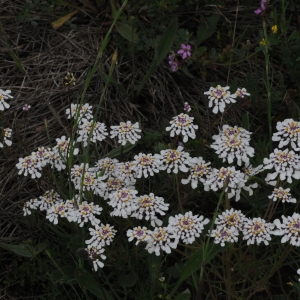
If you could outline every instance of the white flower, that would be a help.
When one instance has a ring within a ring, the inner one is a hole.
[[[175,117],[174,116],[172,121],[170,121],[171,126],[166,128],[166,131],[170,131],[170,136],[173,137],[176,135],[182,134],[184,138],[183,139],[184,143],[188,141],[188,137],[195,139],[196,137],[195,132],[198,128],[198,126],[193,124],[193,122],[194,118],[182,113],[181,114]]]
[[[99,249],[95,247],[90,247],[92,248],[86,248],[85,250],[87,251],[89,259],[91,259],[93,262],[93,270],[96,271],[98,270],[98,267],[102,268],[104,267],[104,263],[98,259],[100,258],[105,261],[106,257],[103,253],[105,250],[106,249],[102,248]]]
[[[263,171],[264,169],[263,165],[260,165],[256,167],[253,167],[249,162],[245,164],[245,167],[243,167],[243,171],[245,172],[247,179],[251,176],[254,176]]]
[[[11,146],[12,145],[12,141],[10,140],[11,138],[12,129],[8,128],[5,128],[4,131],[4,136],[3,141],[7,146]],[[4,146],[3,143],[0,142],[0,148],[2,148]]]
[[[39,198],[40,199],[38,203],[39,203],[39,207],[40,211],[48,210],[51,207],[55,204],[56,204],[63,201],[62,200],[61,196],[58,193],[53,190],[49,190],[44,193],[42,197],[41,195]]]
[[[137,122],[134,124],[130,123],[132,122],[130,121],[125,122],[127,123],[121,122],[119,126],[111,126],[111,130],[110,135],[111,133],[111,138],[118,137],[118,143],[121,143],[122,146],[126,145],[126,144],[128,140],[131,144],[135,144],[141,137],[141,136],[137,134],[141,132],[139,128],[139,123]]]
[[[76,214],[74,218],[74,221],[78,223],[80,227],[83,227],[84,223],[90,221],[93,226],[94,226],[100,223],[100,220],[96,219],[95,215],[100,215],[102,210],[104,210],[98,205],[94,205],[94,203],[92,202],[88,203],[87,201],[82,201],[82,203],[80,204],[78,204],[78,210],[76,210]]]
[[[227,211],[222,212],[222,214],[217,216],[215,223],[217,226],[217,228],[229,228],[233,227],[237,230],[242,230],[243,228],[244,223],[246,220],[246,218],[244,214],[239,210],[235,210],[232,208],[229,210],[225,210]]]
[[[134,185],[127,185],[127,183],[120,178],[112,176],[110,176],[105,183],[106,185],[104,189],[102,189],[102,197],[106,200],[108,199],[110,194],[123,188],[134,189]]]
[[[135,185],[136,180],[135,175],[136,175],[134,171],[135,163],[133,162],[120,162],[122,163],[117,163],[114,172],[114,176],[121,179],[127,186],[131,186]]]
[[[236,94],[232,94],[228,91],[230,87],[222,87],[218,84],[216,88],[212,87],[206,92],[204,92],[204,95],[208,95],[209,99],[209,107],[210,107],[214,106],[213,111],[213,113],[217,114],[219,110],[219,112],[223,113],[225,108],[226,104],[234,103],[237,102],[233,99],[237,97],[237,95]]]
[[[160,170],[167,170],[167,173],[171,173],[171,171],[176,174],[178,173],[178,169],[183,172],[188,172],[190,167],[186,167],[189,165],[190,156],[188,152],[183,151],[182,152],[183,148],[182,146],[178,146],[177,150],[171,149],[161,150],[160,154],[161,155],[157,154],[155,156],[158,161],[160,161],[161,165],[159,166]]]
[[[169,248],[176,248],[177,246],[176,240],[172,241],[171,242],[172,235],[171,237],[167,227],[158,227],[153,230],[155,231],[149,231],[148,236],[146,240],[147,244],[145,249],[150,253],[150,254],[154,252],[158,257],[160,254],[160,250],[162,250],[169,254],[170,252],[171,254],[171,249]]]
[[[226,228],[228,227],[217,227],[217,228],[211,231],[212,232],[207,235],[211,235],[209,236],[214,237],[214,242],[215,244],[219,244],[220,243],[223,248],[225,246],[225,242],[228,242],[233,243],[238,241],[238,229],[237,231],[235,227]]]
[[[31,178],[40,178],[41,176],[41,172],[40,174],[41,168],[41,164],[36,158],[34,153],[31,154],[33,155],[23,158],[19,158],[19,163],[15,166],[20,170],[18,173],[20,176],[24,171],[24,174],[22,175],[27,176],[29,173],[31,176]]]
[[[83,117],[89,120],[93,118],[92,111],[92,106],[91,106],[87,103],[83,105],[77,104],[73,104],[72,102],[71,106],[71,110],[69,107],[66,111],[66,112],[68,119],[75,116],[76,119],[78,113],[78,118],[79,120],[83,118]]]
[[[245,88],[240,89],[239,87],[235,93],[238,97],[244,98],[245,94],[247,96],[251,96],[250,95]]]
[[[127,230],[127,232],[126,234],[130,243],[135,237],[137,240],[135,244],[136,245],[137,245],[141,242],[143,242],[147,240],[149,231],[148,231],[146,227],[141,227],[139,226],[132,229]]]
[[[33,209],[37,209],[39,207],[40,203],[40,201],[36,198],[32,198],[24,204],[23,208],[24,216],[29,215],[31,215],[31,210]]]
[[[297,272],[298,275],[300,275],[300,269],[298,269]],[[297,280],[300,281],[300,278]]]
[[[203,230],[205,225],[209,223],[209,219],[204,219],[204,217],[203,216],[193,215],[191,211],[184,213],[184,215],[180,214],[176,215],[173,217],[169,217],[169,221],[168,228],[169,232],[173,234],[178,243],[179,239],[181,239],[182,240],[184,244],[191,244],[195,241],[195,237],[199,237]]]
[[[51,150],[49,148],[39,147],[37,151],[32,153],[32,156],[34,156],[36,160],[40,163],[41,167],[43,167],[47,165],[50,161]]]
[[[255,244],[259,245],[262,241],[265,245],[268,245],[270,240],[271,240],[271,234],[273,234],[272,230],[275,228],[274,224],[270,223],[268,223],[264,220],[260,218],[255,218],[251,219],[246,219],[244,223],[243,232],[244,237],[242,238],[247,241],[247,245],[251,244]]]
[[[275,178],[279,175],[281,181],[287,180],[288,183],[292,183],[292,177],[296,179],[300,179],[300,159],[299,155],[295,154],[292,150],[290,151],[287,149],[283,151],[281,150],[275,149],[273,153],[271,153],[269,159],[265,157],[263,163],[265,164],[264,169],[270,169],[275,168],[275,173],[269,173],[265,179],[268,184],[275,186],[276,182]]]
[[[105,224],[99,224],[101,225],[96,225],[95,228],[89,228],[90,234],[93,237],[89,240],[84,241],[88,246],[89,249],[95,247],[98,249],[100,249],[106,245],[110,245],[114,238],[117,230],[113,230],[114,226],[110,226],[109,224],[103,225]]]
[[[105,169],[105,171],[104,175],[110,176],[110,175],[114,174],[114,172],[116,168],[116,165],[120,162],[116,159],[112,159],[107,157],[108,158],[104,158],[97,161],[94,168],[97,173]]]
[[[102,181],[107,178],[106,177],[106,176],[99,177],[92,167],[90,169],[88,164],[86,164],[84,169],[84,163],[80,164],[82,165],[74,165],[74,166],[71,170],[71,179],[74,185],[75,189],[85,191],[85,190],[89,191],[93,191],[96,195],[102,196],[104,195],[104,191],[106,187],[106,183]]]
[[[272,194],[273,195],[268,196],[269,199],[273,199],[273,201],[277,201],[277,199],[281,200],[284,204],[284,202],[295,203],[297,202],[295,198],[292,198],[290,192],[289,194],[290,189],[288,188],[284,190],[282,187],[277,188],[279,189],[275,188],[274,190]]]
[[[212,169],[212,173],[208,176],[206,181],[204,183],[204,190],[209,191],[210,189],[214,191],[225,188],[225,192],[228,192],[228,198],[232,198],[235,194],[235,201],[239,201],[240,197],[241,189],[245,187],[246,180],[245,178],[245,174],[237,170],[233,167],[226,168],[222,167],[220,170],[216,169]]]
[[[138,208],[137,203],[137,197],[136,195],[139,191],[123,188],[122,189],[112,193],[109,195],[110,201],[109,200],[108,204],[115,209],[110,213],[110,215],[115,216],[122,216],[123,218],[127,218],[134,211]]]
[[[272,137],[273,142],[274,141],[279,141],[279,143],[278,147],[281,148],[288,145],[290,142],[292,147],[295,151],[299,151],[300,149],[300,123],[295,121],[292,119],[286,119],[282,122],[277,122],[276,128],[278,132],[274,133]]]
[[[136,174],[136,178],[141,178],[143,175],[146,179],[148,177],[148,173],[150,176],[154,176],[154,172],[157,173],[159,172],[160,160],[156,155],[149,154],[139,153],[139,155],[135,155],[134,157],[132,169]]]
[[[5,99],[14,98],[10,95],[11,91],[12,90],[7,90],[5,91],[1,89],[0,90],[0,111],[4,111],[6,107],[7,110],[10,106],[9,104],[5,102]]]
[[[80,123],[78,127],[79,128],[78,132],[79,136],[77,140],[78,142],[82,142],[84,143],[84,147],[86,147],[88,143],[88,139],[93,125],[93,121],[89,121],[88,119],[83,118]],[[90,139],[90,142],[96,143],[97,141],[101,141],[105,139],[108,134],[105,123],[95,122],[94,125],[92,135]]]
[[[190,182],[193,189],[197,188],[198,183],[199,181],[203,183],[206,181],[206,178],[211,172],[210,162],[205,162],[202,157],[194,157],[196,158],[192,158],[189,160],[189,164],[191,167],[188,172],[189,176],[187,179],[182,179],[181,182],[183,184],[187,184]]]
[[[249,146],[250,138],[251,133],[244,129],[240,127],[235,126],[231,127],[227,125],[223,125],[222,131],[217,135],[212,136],[212,139],[216,141],[211,145],[211,148],[215,149],[220,158],[223,158],[223,163],[227,160],[230,165],[236,157],[237,161],[237,165],[241,166],[242,162],[249,163],[249,157],[247,156],[253,157],[254,153],[254,148]]]
[[[282,236],[281,243],[285,243],[289,241],[291,245],[298,246],[300,246],[300,214],[296,213],[293,213],[293,215],[288,217],[282,216],[282,224],[279,219],[274,220],[273,224],[274,223],[278,229],[274,231],[273,235],[274,234],[277,235]]]
[[[137,208],[131,215],[131,217],[134,217],[140,219],[150,220],[153,227],[155,227],[155,225],[161,226],[162,225],[162,221],[157,218],[156,214],[160,214],[161,216],[165,215],[165,210],[166,212],[169,208],[169,204],[164,203],[164,199],[161,197],[156,196],[155,197],[153,193],[148,194],[150,195],[145,195],[138,197]]]
[[[70,152],[72,148],[73,154],[73,155],[77,155],[79,151],[79,149],[74,147],[75,143],[75,140],[72,147],[70,143],[70,137],[67,141],[65,136],[60,137],[62,138],[58,138],[56,139],[57,145],[53,148],[51,150],[49,156],[50,160],[49,161],[52,168],[53,166],[59,171],[66,168],[66,160],[70,153]]]
[[[72,222],[74,217],[74,206],[67,202],[67,203],[63,202],[57,202],[52,205],[47,211],[46,213],[46,217],[49,221],[54,223],[55,226],[58,222],[58,216],[67,218],[69,222]]]

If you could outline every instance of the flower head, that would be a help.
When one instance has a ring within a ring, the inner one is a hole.
[[[23,106],[23,110],[26,111],[30,111],[28,110],[32,107],[30,105],[26,104]]]
[[[12,145],[12,141],[9,139],[11,139],[12,129],[8,128],[5,128],[4,131],[3,143],[1,141],[0,144],[0,148],[3,148],[4,145],[3,145],[4,142],[7,146],[11,146]]]
[[[193,124],[193,122],[194,118],[182,113],[181,114],[175,117],[174,116],[172,121],[170,121],[171,126],[166,128],[166,131],[171,131],[169,136],[174,137],[176,133],[176,135],[182,134],[184,138],[183,137],[183,142],[187,142],[189,137],[193,139],[197,138],[196,137],[195,132],[198,128],[198,126]]]
[[[235,103],[236,101],[237,100],[233,100],[238,96],[235,94],[231,94],[229,90],[229,86],[225,87],[221,87],[220,85],[217,85],[217,87],[211,87],[208,92],[204,92],[204,95],[208,95],[209,101],[209,107],[213,107],[214,105],[213,112],[213,113],[217,114],[219,112],[223,113],[225,108],[226,104]]]
[[[241,166],[242,162],[249,163],[249,157],[247,156],[254,157],[254,148],[250,147],[249,142],[250,144],[250,135],[251,133],[244,129],[240,127],[235,126],[231,127],[227,125],[223,125],[222,131],[217,135],[212,136],[212,139],[216,141],[210,147],[216,150],[216,154],[218,154],[220,158],[223,158],[223,163],[227,160],[230,165],[236,157],[237,161],[237,165]]]
[[[178,54],[182,56],[182,59],[185,59],[191,56],[191,45],[189,45],[181,44],[181,49],[177,51],[177,55]]]
[[[183,148],[182,146],[178,146],[177,150],[173,149],[169,149],[163,150],[159,153],[161,154],[156,154],[157,159],[161,162],[161,165],[159,166],[160,170],[167,170],[167,173],[171,173],[171,171],[176,174],[178,173],[178,169],[183,172],[188,172],[189,168],[186,166],[190,163],[189,162],[190,157],[188,152],[183,151],[182,152]]]
[[[137,197],[136,195],[139,191],[123,188],[122,189],[112,193],[109,195],[110,201],[107,203],[115,209],[111,212],[112,217],[113,216],[122,216],[123,218],[127,218],[134,211],[138,208],[137,203]]]
[[[141,219],[145,218],[145,220],[150,220],[153,227],[162,225],[162,221],[158,219],[156,215],[161,215],[161,216],[165,215],[165,210],[166,212],[169,208],[169,204],[165,203],[163,198],[161,197],[156,196],[155,197],[153,193],[148,194],[150,195],[145,195],[138,197],[137,208],[131,215],[131,217],[135,217],[139,219]]]
[[[1,89],[0,90],[0,111],[4,111],[4,109],[8,109],[10,106],[6,101],[5,103],[5,99],[14,98],[10,95],[11,91],[12,90],[7,90],[5,91]]]
[[[235,93],[238,97],[243,98],[244,98],[245,94],[247,96],[250,96],[250,92],[249,94],[245,88],[240,89],[239,87]]]
[[[126,234],[128,238],[128,239],[130,243],[135,237],[137,240],[135,244],[136,245],[137,245],[141,242],[145,242],[148,237],[149,230],[145,227],[141,227],[139,226],[132,229],[127,230],[127,232]]]
[[[196,237],[199,237],[203,230],[205,225],[209,223],[209,219],[204,219],[204,217],[203,216],[193,215],[191,211],[190,211],[183,214],[185,215],[180,214],[176,215],[173,217],[169,217],[169,221],[168,228],[169,232],[173,234],[173,235],[177,241],[178,242],[180,238],[185,244],[191,244],[194,242]]]
[[[178,63],[176,59],[175,58],[175,54],[171,54],[170,56],[169,54],[169,63],[171,72],[174,72],[178,70]]]
[[[277,25],[273,25],[271,28],[272,31],[275,35],[278,31],[278,29]]]
[[[90,249],[94,247],[98,249],[100,249],[106,245],[110,245],[114,238],[117,230],[113,230],[114,226],[110,226],[109,224],[103,225],[105,224],[99,224],[101,225],[96,225],[95,228],[89,228],[90,234],[93,237],[89,240],[84,241],[88,246],[89,250]]]
[[[69,119],[73,117],[77,118],[77,116],[79,120],[83,118],[87,119],[89,120],[93,118],[92,111],[92,106],[91,106],[87,103],[83,105],[77,104],[73,104],[72,102],[71,107],[71,108],[66,109],[67,118]]]
[[[284,190],[282,187],[277,188],[279,189],[275,188],[274,190],[272,194],[273,195],[268,196],[269,199],[273,199],[273,201],[281,200],[284,204],[284,202],[295,203],[297,202],[295,198],[292,198],[290,192],[289,194],[290,189],[288,188]]]
[[[279,143],[278,147],[281,148],[288,145],[289,144],[291,144],[291,146],[295,151],[299,151],[300,149],[300,122],[297,122],[292,119],[286,119],[282,122],[277,122],[276,128],[277,132],[273,134],[272,139],[274,141],[279,142]]]
[[[217,228],[213,230],[208,234],[212,237],[214,237],[214,242],[215,244],[219,244],[223,247],[225,246],[225,242],[228,242],[233,243],[238,241],[238,233],[239,235],[238,229],[237,231],[235,227],[226,228],[228,227],[217,227]]]
[[[150,176],[154,176],[154,172],[157,173],[159,172],[159,167],[161,163],[159,158],[157,154],[153,156],[154,155],[150,154],[139,153],[139,155],[135,155],[134,157],[132,169],[136,174],[136,178],[141,178],[143,175],[146,179],[148,176],[148,172]]]
[[[225,228],[229,228],[233,227],[237,230],[242,230],[243,228],[244,223],[246,219],[245,215],[239,210],[235,210],[232,208],[229,210],[225,210],[227,211],[222,212],[222,214],[217,216],[215,223],[217,226],[218,227]]]
[[[299,247],[300,245],[300,214],[296,213],[293,213],[293,215],[288,217],[282,216],[282,224],[279,219],[274,220],[273,224],[274,223],[278,229],[274,231],[274,234],[277,235],[282,236],[281,243],[285,243],[289,241],[290,244]]]
[[[37,158],[36,160],[35,153],[32,153],[32,155],[30,155],[24,158],[19,158],[19,163],[15,166],[20,170],[18,174],[21,175],[24,171],[24,176],[27,176],[29,173],[31,176],[31,178],[39,178],[41,177],[41,173],[40,172],[42,167],[41,164]]]
[[[273,153],[270,154],[269,158],[264,158],[264,169],[270,169],[275,168],[275,173],[269,173],[265,179],[268,184],[273,185],[277,184],[275,179],[279,176],[281,181],[287,180],[288,183],[292,183],[292,177],[296,179],[300,179],[300,159],[299,155],[295,154],[292,150],[290,151],[287,149],[283,151],[276,148]]]
[[[111,126],[111,133],[110,131],[111,136],[109,137],[113,138],[117,136],[118,138],[118,143],[121,143],[122,146],[127,145],[125,144],[129,141],[131,144],[135,144],[141,137],[141,136],[137,134],[140,133],[142,129],[139,129],[139,123],[137,122],[134,124],[130,123],[132,122],[130,121],[125,122],[127,123],[121,122],[119,126]]]
[[[206,181],[207,177],[211,172],[210,162],[205,162],[202,157],[196,157],[189,160],[189,162],[190,168],[188,172],[189,176],[187,179],[182,179],[181,182],[183,184],[187,184],[190,182],[193,189],[197,188],[199,182],[205,183],[204,182]]]
[[[161,255],[160,254],[160,250],[162,250],[166,252],[167,253],[171,253],[171,249],[169,248],[174,248],[178,247],[176,241],[171,241],[172,237],[169,232],[167,227],[156,227],[153,231],[149,231],[148,234],[146,241],[147,242],[146,249],[149,253],[153,253],[154,251],[157,256]]]
[[[271,234],[273,234],[272,230],[275,228],[274,224],[270,223],[268,223],[264,220],[260,218],[255,218],[251,219],[246,219],[244,223],[243,232],[244,237],[242,238],[247,241],[247,245],[251,244],[255,244],[259,245],[262,241],[265,245],[268,245],[270,240],[271,240]]]
[[[96,143],[97,141],[101,141],[105,139],[108,134],[107,131],[105,123],[95,122],[93,126],[93,121],[83,118],[80,123],[78,127],[78,132],[79,136],[77,140],[79,142],[83,142],[84,147],[86,147],[88,143],[88,139],[91,132],[92,131],[92,136],[91,134],[90,142]],[[93,132],[92,129],[92,127],[93,128]]]
[[[240,170],[235,170],[235,167],[230,167],[226,168],[222,167],[221,169],[212,169],[211,174],[207,178],[207,179],[204,183],[204,190],[207,191],[211,189],[216,192],[219,189],[225,189],[225,192],[228,192],[228,198],[235,196],[235,201],[239,201],[240,197],[241,189],[244,188],[246,181],[245,174],[239,171]]]

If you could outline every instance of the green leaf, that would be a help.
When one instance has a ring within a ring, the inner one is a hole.
[[[177,20],[173,20],[165,31],[159,39],[158,44],[155,50],[156,66],[158,66],[166,57],[170,51],[171,48],[175,40],[178,28],[178,22]]]
[[[69,243],[69,247],[71,252],[74,253],[76,253],[79,248],[83,248],[85,247],[85,243],[83,238],[79,236],[72,238]]]
[[[139,39],[139,37],[133,32],[133,28],[127,24],[119,22],[116,22],[116,28],[119,33],[126,39],[133,43],[137,43]]]
[[[119,276],[118,278],[118,282],[121,286],[126,287],[133,287],[137,281],[137,278],[134,272],[130,272],[130,273],[123,275]]]
[[[194,273],[202,267],[202,265],[207,263],[219,252],[223,251],[229,247],[230,243],[226,243],[224,247],[223,248],[220,244],[216,244],[212,242],[211,241],[206,250],[206,247],[204,246],[190,257],[182,271],[181,275],[172,291],[169,296],[171,297],[176,291],[183,281]],[[203,260],[204,254],[205,252],[203,251],[206,251],[206,258],[204,262]]]
[[[199,56],[199,57],[203,55],[207,50],[207,47],[203,46],[202,46],[198,48],[197,52],[197,56]]]
[[[20,256],[26,257],[28,258],[32,258],[36,255],[42,251],[47,247],[47,243],[46,242],[38,244],[36,247],[34,247],[30,245],[16,245],[8,244],[0,242],[0,247],[7,250],[12,252]]]
[[[67,265],[53,271],[50,275],[54,282],[55,283],[61,283],[61,284],[65,283],[72,284],[76,283],[74,272],[75,272],[76,267],[73,263],[72,265]]]
[[[176,296],[174,300],[189,300],[191,298],[191,294],[189,289],[187,289],[181,293],[180,294]]]
[[[249,131],[249,113],[247,112],[243,115],[242,120],[242,128],[247,129],[245,130]]]
[[[95,295],[98,299],[111,300],[113,300],[112,296],[109,294],[107,290],[102,287],[101,286],[89,272],[78,267],[75,271],[75,277],[78,283]]]
[[[105,157],[114,158],[120,155],[121,153],[121,151],[122,147],[123,147],[123,151],[122,153],[126,153],[127,152],[133,148],[134,148],[136,144],[132,144],[129,142],[127,142],[127,144],[125,146],[120,146],[116,148],[111,151],[106,155],[105,156]]]
[[[178,27],[178,22],[177,20],[173,20],[170,24],[166,30],[159,39],[158,44],[155,50],[155,56],[149,69],[147,73],[137,87],[136,96],[137,97],[139,96],[145,84],[149,78],[155,70],[158,65],[165,59],[169,52],[175,40]]]
[[[216,29],[217,23],[219,19],[220,15],[218,14],[212,14],[206,21],[198,26],[197,33],[197,46],[198,46],[204,41],[213,35]]]

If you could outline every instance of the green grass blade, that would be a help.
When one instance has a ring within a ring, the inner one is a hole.
[[[87,271],[80,268],[75,269],[75,277],[78,283],[82,286],[88,290],[93,294],[99,299],[108,300],[114,300],[112,296],[108,293],[108,291],[101,287],[100,288],[100,283],[98,283],[92,275],[88,272]]]
[[[137,98],[140,94],[145,84],[156,68],[165,58],[168,54],[175,40],[178,28],[178,22],[177,20],[173,20],[165,31],[160,38],[155,52],[155,56],[153,61],[147,73],[137,88],[136,96]]]

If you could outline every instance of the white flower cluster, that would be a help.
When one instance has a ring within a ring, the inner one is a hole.
[[[196,137],[195,132],[198,128],[198,126],[193,124],[194,117],[190,117],[186,114],[181,113],[181,114],[175,117],[174,116],[172,121],[170,121],[171,126],[166,128],[166,131],[170,131],[170,136],[173,137],[176,135],[182,134],[183,136],[183,141],[185,144],[188,140],[188,137],[195,139]]]
[[[59,171],[66,168],[66,161],[72,147],[72,151],[74,155],[78,154],[78,149],[74,147],[75,143],[74,142],[72,146],[70,143],[70,139],[66,139],[63,135],[61,138],[56,138],[57,145],[50,149],[50,148],[39,147],[37,151],[32,153],[24,158],[19,158],[19,163],[15,165],[19,170],[19,175],[24,174],[24,176],[31,175],[31,178],[40,178],[42,169],[44,167],[48,164],[53,168],[54,167]]]
[[[228,192],[228,197],[229,199],[235,196],[235,201],[239,201],[240,197],[241,189],[245,187],[246,179],[245,174],[240,171],[235,169],[235,167],[230,167],[226,168],[222,167],[220,170],[213,168],[210,175],[209,175],[204,183],[204,190],[207,191],[211,190],[216,191],[223,188],[225,192]]]
[[[3,148],[5,143],[7,146],[11,146],[12,144],[11,137],[12,133],[12,129],[8,128],[4,128],[0,127],[0,139],[1,137],[0,144],[0,148]],[[0,111],[4,111],[4,110],[9,108],[10,106],[5,100],[13,98],[14,97],[10,95],[11,91],[11,90],[5,90],[0,89]]]
[[[269,173],[265,179],[268,184],[275,186],[277,179],[278,175],[281,181],[287,180],[288,183],[292,183],[292,177],[296,179],[300,179],[300,157],[292,150],[287,149],[283,151],[276,148],[270,155],[269,158],[264,158],[264,169],[275,169],[275,173]]]
[[[230,165],[236,157],[237,161],[237,165],[241,166],[242,162],[249,163],[249,156],[252,157],[254,156],[254,148],[250,147],[249,142],[250,144],[250,137],[251,133],[244,129],[240,127],[235,126],[231,127],[227,125],[223,125],[222,131],[217,135],[212,136],[212,139],[216,141],[211,145],[211,148],[215,149],[220,158],[222,158],[224,163],[227,160]]]
[[[213,109],[213,113],[216,114],[219,112],[223,113],[226,106],[226,104],[234,103],[236,102],[235,98],[238,97],[244,98],[245,95],[249,96],[251,95],[247,92],[245,88],[239,89],[233,94],[231,94],[229,90],[229,86],[223,87],[222,88],[219,84],[215,87],[210,87],[209,91],[205,92],[204,91],[204,95],[208,95],[209,101],[209,108],[214,107]]]
[[[252,244],[256,244],[258,245],[263,242],[266,245],[268,245],[271,238],[271,234],[274,234],[273,230],[275,226],[271,223],[268,223],[264,220],[260,218],[252,218],[254,219],[247,218],[239,211],[233,210],[235,209],[231,209],[224,212],[216,218],[215,223],[217,226],[210,234],[211,237],[214,237],[214,242],[217,244],[221,243],[221,246],[225,246],[225,242],[233,243],[238,241],[239,232],[243,232],[243,240],[247,240],[247,245]]]
[[[190,182],[193,189],[196,189],[198,185],[199,181],[203,183],[205,183],[207,179],[207,178],[211,173],[211,171],[210,162],[205,162],[202,157],[196,157],[189,160],[189,162],[190,168],[188,172],[189,176],[187,179],[182,179],[181,182],[183,184],[187,184]]]
[[[297,202],[295,198],[292,198],[290,192],[289,194],[290,189],[288,188],[284,190],[282,187],[277,188],[279,189],[275,188],[274,190],[272,194],[273,195],[268,196],[268,198],[273,200],[274,201],[280,200],[283,202],[281,203],[287,202],[291,203],[295,203]]]

